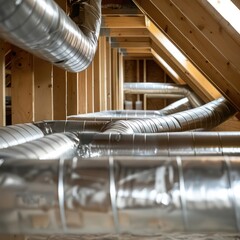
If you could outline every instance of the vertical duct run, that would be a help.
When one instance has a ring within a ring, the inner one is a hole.
[[[240,197],[239,193],[240,175],[240,158],[222,157],[178,157],[168,158],[111,157],[100,159],[95,159],[51,160],[38,161],[34,160],[2,160],[0,170],[0,233],[52,234],[61,233],[84,234],[125,233],[143,235],[155,235],[168,232],[236,232],[240,231]]]
[[[97,42],[99,34],[101,22],[101,0],[84,0],[80,1],[80,7],[83,11],[87,11],[89,13],[82,18],[81,19],[82,21],[78,27],[64,12],[53,0],[0,0],[0,36],[13,44],[49,61],[58,66],[67,70],[67,71],[78,72],[84,70],[91,62],[94,56],[97,46]]]

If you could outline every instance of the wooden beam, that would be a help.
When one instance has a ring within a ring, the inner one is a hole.
[[[227,75],[233,80],[233,76],[237,76],[238,74],[232,70],[225,73],[219,67],[208,60],[198,49],[201,48],[201,51],[204,51],[204,43],[203,39],[198,30],[190,32],[184,31],[186,30],[185,23],[187,22],[190,24],[187,18],[177,11],[179,11],[173,3],[166,0],[161,1],[161,7],[158,2],[154,0],[148,1],[134,0],[135,3],[139,3],[142,7],[154,21],[160,29],[162,29],[169,38],[173,40],[173,42],[179,46],[182,51],[186,53],[189,58],[194,62],[194,65],[198,67],[204,73],[208,80],[212,82],[231,103],[238,109],[240,109],[240,89],[236,87],[240,84],[235,82],[234,81],[234,85],[229,79],[226,79]],[[198,48],[191,44],[191,41],[196,41]],[[232,69],[231,63],[228,69]],[[204,87],[205,91],[208,91],[208,89]],[[188,31],[192,29],[187,27]],[[195,38],[199,35],[199,39]],[[182,22],[179,25],[178,21]],[[206,47],[210,47],[207,44]],[[187,71],[191,72],[191,69]]]
[[[112,110],[112,78],[111,74],[112,74],[111,51],[111,40],[112,39],[108,38],[106,44],[106,78],[107,100],[107,110]]]
[[[79,95],[78,80],[78,73],[67,72],[67,116],[71,115],[75,115],[78,114],[79,104],[79,98],[78,93]]]
[[[87,112],[89,113],[93,113],[94,111],[94,98],[95,100],[94,91],[94,60],[89,66],[87,69]]]
[[[33,56],[29,53],[16,47],[13,47],[13,56],[14,54],[12,65],[12,80],[11,84],[12,90],[11,88],[12,100],[12,124],[25,123],[34,121],[34,92],[33,63]]]
[[[102,19],[102,23],[101,28],[146,28],[145,22],[145,18],[144,16],[140,16],[134,17],[136,16],[121,17],[107,16],[103,16]]]
[[[150,34],[149,33],[146,27],[144,28],[129,28],[125,27],[127,28],[102,28],[101,30],[101,34],[102,36],[117,37],[146,37]]]
[[[54,120],[65,120],[67,115],[67,73],[66,71],[55,66],[53,66],[53,97],[54,103],[53,101],[54,111]]]
[[[119,60],[118,55],[118,51],[115,47],[113,50],[112,48],[112,95],[112,104],[113,110],[118,110],[119,102],[119,87],[118,82],[119,84],[118,62]]]
[[[112,48],[133,48],[137,49],[146,48],[150,48],[150,42],[148,41],[144,42],[140,42],[136,41],[137,42],[112,42],[111,45]]]
[[[78,87],[79,97],[79,105],[78,114],[83,114],[87,113],[87,70],[85,70],[78,73],[79,81]]]
[[[52,120],[53,118],[53,82],[52,73],[53,69],[52,64],[48,62],[37,57],[33,57],[33,61],[34,83],[34,89],[35,93],[34,98],[34,107],[35,111],[34,113],[35,117],[35,121],[46,120]]]
[[[193,34],[194,40],[197,36],[197,42],[195,42],[191,39],[192,44],[197,45],[198,49],[211,61],[211,59],[207,56],[212,56],[213,60],[217,60],[212,62],[220,68],[225,72],[230,72],[231,66],[240,70],[240,60],[239,62],[240,45],[236,42],[225,28],[217,22],[215,17],[209,12],[207,7],[199,3],[203,1],[197,1],[188,0],[184,1],[172,0],[172,1],[185,17],[194,25],[191,26],[188,22],[182,21],[186,26],[186,30],[192,31],[192,33],[189,32],[188,40]],[[206,40],[204,39],[202,43],[200,42],[199,35],[204,36]],[[203,46],[201,45],[207,43],[201,50],[198,45]],[[192,10],[193,9],[197,9],[197,14]],[[220,61],[223,61],[222,65]]]
[[[181,79],[185,82],[201,97],[203,101],[207,102],[217,98],[221,96],[221,95],[209,81],[186,59],[181,59],[181,61],[177,60],[174,56],[170,53],[168,48],[162,44],[159,40],[160,39],[165,37],[161,32],[153,23],[151,23],[150,28],[152,32],[152,48],[158,55],[162,57],[165,62],[178,74],[179,78],[179,81]],[[191,64],[191,68],[192,70],[190,73],[186,67],[184,66]],[[205,89],[206,87],[208,90],[207,92]],[[167,70],[166,67],[163,69]]]
[[[5,41],[4,41],[0,39],[0,126],[5,126],[6,124],[6,107],[5,98],[6,96],[5,91],[6,87],[5,78]]]
[[[118,109],[123,110],[124,108],[124,93],[123,88],[124,78],[123,80],[124,76],[124,71],[123,56],[120,52],[119,54],[119,84],[118,82],[119,86],[119,98]]]
[[[175,83],[180,84],[184,84],[186,83],[172,68],[157,52],[152,49],[152,53],[154,57],[155,60],[159,66],[163,69],[164,69],[165,73],[167,73],[172,79]]]

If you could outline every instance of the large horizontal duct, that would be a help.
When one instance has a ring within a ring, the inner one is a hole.
[[[94,56],[97,47],[97,43],[101,22],[101,0],[83,0],[79,1],[80,9],[88,14],[81,14],[81,22],[78,27],[53,0],[43,0],[39,1],[27,0],[0,0],[0,36],[13,44],[18,46],[38,56],[51,62],[56,65],[69,71],[78,72],[86,68],[91,62]]]
[[[127,94],[157,94],[158,97],[167,98],[182,98],[187,97],[193,108],[194,107],[198,107],[202,105],[202,101],[198,98],[196,94],[188,89],[186,85],[179,85],[171,83],[161,83],[153,82],[155,83],[149,82],[125,82],[124,85],[124,93]]]
[[[96,159],[50,160],[41,161],[33,160],[2,160],[0,170],[0,233],[51,234],[103,234],[107,233],[118,234],[125,233],[151,236],[168,232],[202,232],[235,233],[240,231],[240,197],[239,193],[240,179],[240,158],[222,157],[187,157],[164,158],[132,157],[108,157],[110,158]]]
[[[210,129],[218,125],[226,120],[233,115],[236,111],[228,101],[224,98],[219,98],[200,107],[173,114],[167,116],[155,118],[150,118],[131,120],[123,120],[113,121],[106,125],[105,132],[128,133],[130,134],[135,133],[148,133],[167,132],[188,131],[186,130]]]
[[[84,121],[82,120],[95,121],[102,121],[123,120],[143,118],[155,117],[164,116],[186,110],[191,109],[191,107],[188,99],[187,98],[183,98],[175,102],[160,110],[114,110],[97,112],[93,113],[74,115],[68,117],[69,120],[78,120]]]
[[[38,127],[31,123],[27,123],[25,124],[18,124],[4,127],[0,127],[0,149],[2,148],[6,148],[12,146],[20,144],[27,142],[43,137],[44,135],[43,133]]]
[[[76,156],[79,142],[79,140],[74,133],[55,133],[35,140],[14,146],[3,149],[0,149],[0,159],[42,159],[40,160],[47,159],[55,159],[61,157],[72,157]]]
[[[80,157],[86,158],[110,156],[223,156],[221,155],[230,156],[240,156],[240,132],[176,132],[166,133],[144,134],[134,134],[104,133],[89,133],[85,132],[78,135],[81,144],[80,144],[78,153]]]

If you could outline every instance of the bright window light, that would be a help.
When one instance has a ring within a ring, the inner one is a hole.
[[[222,16],[223,17],[227,20],[238,33],[240,33],[240,11],[237,6],[233,4],[231,0],[207,0]]]

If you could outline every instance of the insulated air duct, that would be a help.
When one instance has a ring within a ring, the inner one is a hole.
[[[134,134],[104,133],[93,133],[83,132],[78,135],[80,142],[78,154],[83,158],[87,158],[111,156],[223,156],[240,156],[240,132],[178,132],[147,134]]]
[[[158,96],[156,97],[169,98],[182,98],[187,97],[193,108],[194,107],[198,107],[202,105],[202,101],[192,92],[184,85],[179,85],[171,83],[159,83],[153,82],[155,83],[147,82],[125,82],[124,85],[124,93],[127,94],[154,94]]]
[[[210,129],[218,125],[226,120],[233,115],[236,111],[228,101],[224,98],[220,98],[199,107],[170,115],[162,117],[154,118],[149,118],[133,120],[123,120],[113,121],[106,125],[105,132],[128,133],[128,134],[137,133],[147,133],[170,132],[176,132],[180,131]]]
[[[83,15],[81,19],[82,21],[78,27],[53,0],[0,0],[0,36],[4,38],[9,42],[22,48],[40,57],[49,61],[58,66],[67,70],[67,71],[78,72],[84,70],[91,62],[94,56],[97,46],[97,42],[99,34],[101,22],[101,0],[81,0],[79,7],[88,13]]]
[[[240,158],[224,157],[178,157],[170,158],[108,157],[110,158],[97,159],[49,160],[42,161],[30,160],[2,160],[0,170],[0,233],[51,234],[100,234],[111,233],[116,234],[127,233],[145,236],[151,236],[168,232],[216,232],[220,233],[229,232],[235,233],[240,231],[240,196],[239,192],[240,176]]]
[[[104,111],[86,114],[74,115],[68,117],[69,120],[78,120],[102,121],[123,120],[133,119],[144,118],[156,117],[163,116],[186,110],[191,109],[191,107],[188,99],[187,98],[183,98],[175,102],[160,110],[120,110]]]

